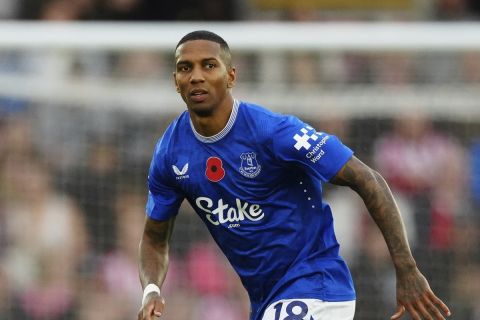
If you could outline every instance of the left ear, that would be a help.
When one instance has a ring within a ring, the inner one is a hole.
[[[231,67],[227,72],[227,78],[228,76],[227,83],[227,88],[233,88],[235,86],[236,76],[236,71],[234,67]]]

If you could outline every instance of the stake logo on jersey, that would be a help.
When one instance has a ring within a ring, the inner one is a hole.
[[[189,166],[189,165],[187,162],[180,171],[176,165],[172,165],[173,170],[176,175],[176,179],[178,180],[185,179],[189,178],[189,175],[186,174],[188,170]]]
[[[228,225],[228,228],[238,227],[241,225],[238,223],[246,219],[252,221],[259,221],[264,217],[264,213],[259,204],[251,204],[245,201],[245,202],[237,198],[235,205],[226,204],[222,198],[218,200],[215,209],[213,200],[207,197],[198,197],[195,201],[196,206],[201,210],[206,213],[206,219],[214,225]]]
[[[308,127],[303,128],[300,130],[302,134],[301,137],[299,134],[295,134],[293,138],[296,142],[294,146],[299,152],[302,148],[308,151],[305,156],[313,163],[315,163],[321,159],[325,155],[325,151],[321,148],[327,143],[327,140],[331,137],[323,133],[319,133],[315,131],[312,127],[306,126]],[[315,142],[320,139],[313,147],[309,140]],[[309,131],[313,131],[313,133],[309,135]]]
[[[241,159],[241,165],[239,169],[240,173],[244,176],[250,178],[254,178],[260,173],[261,169],[261,165],[258,164],[256,153],[252,152],[248,152],[246,153],[242,153],[240,157]]]
[[[213,182],[217,182],[221,180],[225,175],[225,169],[223,168],[223,164],[221,159],[217,157],[209,157],[207,160],[205,174],[208,179],[209,180]]]

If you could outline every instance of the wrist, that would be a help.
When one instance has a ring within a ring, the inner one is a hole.
[[[155,293],[160,296],[160,289],[156,284],[150,283],[144,288],[142,300],[142,306],[145,305],[147,296],[152,293]]]
[[[398,261],[394,261],[394,266],[397,273],[402,273],[412,271],[416,269],[417,267],[415,260],[413,258],[411,259],[399,259]]]

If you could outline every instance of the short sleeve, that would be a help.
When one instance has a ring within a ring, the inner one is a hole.
[[[155,151],[150,165],[148,177],[148,197],[146,207],[146,213],[151,219],[158,220],[167,220],[177,214],[180,206],[185,197],[172,180],[171,176],[169,176],[168,165],[166,157],[166,152],[162,152],[161,141]]]
[[[323,132],[317,132],[314,128],[292,116],[286,116],[279,123],[274,135],[272,145],[276,156],[278,160],[298,165],[324,182],[327,182],[336,175],[339,171],[353,155],[353,151],[342,143],[336,136]]]

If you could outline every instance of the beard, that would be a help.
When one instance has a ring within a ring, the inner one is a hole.
[[[194,113],[197,116],[202,118],[206,117],[210,117],[213,115],[214,111],[215,108],[208,106],[210,107],[203,107],[205,108],[197,107],[190,108],[190,111]]]
[[[215,106],[210,104],[198,103],[191,101],[187,95],[181,94],[181,96],[187,106],[189,112],[194,114],[198,117],[203,118],[212,116],[215,110]]]

